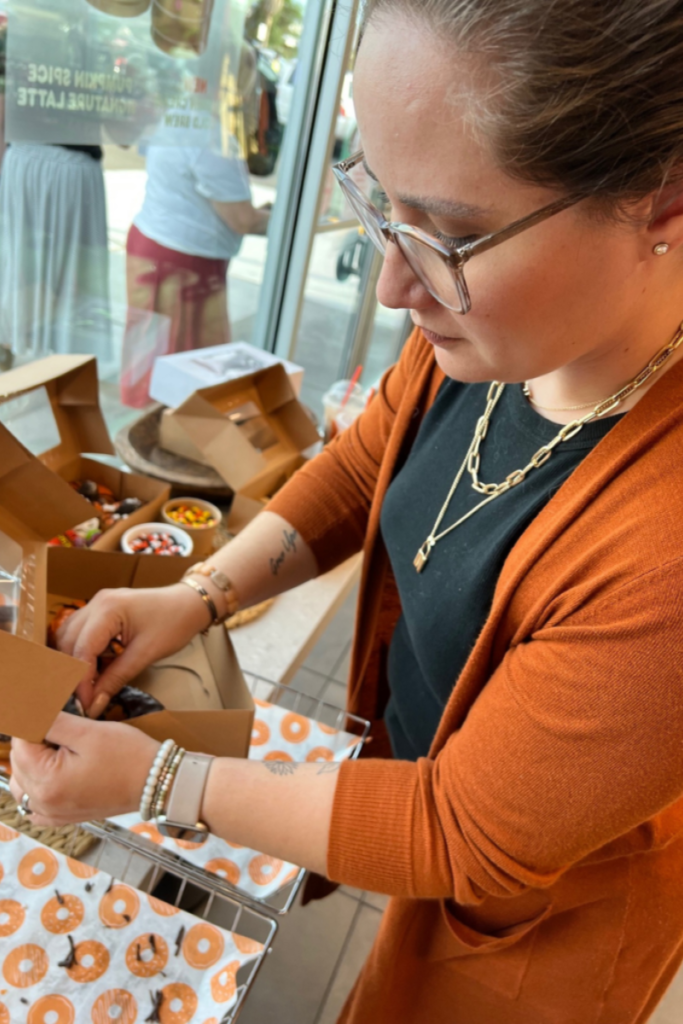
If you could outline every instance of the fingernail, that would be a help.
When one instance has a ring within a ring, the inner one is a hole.
[[[108,705],[109,701],[108,695],[104,694],[100,694],[93,702],[88,711],[88,717],[95,719],[99,717]]]

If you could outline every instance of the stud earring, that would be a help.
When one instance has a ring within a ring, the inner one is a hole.
[[[655,245],[653,249],[653,253],[658,256],[662,256],[666,255],[669,251],[670,247],[668,243],[662,242]]]

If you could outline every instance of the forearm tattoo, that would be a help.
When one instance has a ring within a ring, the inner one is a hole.
[[[285,529],[283,532],[283,537],[281,549],[278,556],[270,559],[270,563],[271,573],[275,576],[277,576],[288,555],[292,553],[297,553],[297,544],[298,534],[296,530],[289,530]]]
[[[271,760],[262,762],[264,768],[272,774],[280,777],[291,776],[301,767],[300,763],[281,760]],[[325,762],[320,765],[316,774],[319,775],[329,774],[337,772],[341,766],[340,762]]]

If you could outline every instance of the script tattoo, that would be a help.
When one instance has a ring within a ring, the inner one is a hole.
[[[270,559],[270,565],[271,571],[274,576],[278,575],[279,571],[286,559],[288,554],[297,552],[297,542],[298,534],[296,530],[283,530],[283,538],[281,551],[277,557]]]
[[[326,762],[322,764],[317,773],[319,775],[334,773],[340,769],[341,765],[339,762]]]
[[[288,776],[294,774],[294,773],[298,767],[298,763],[279,760],[262,761],[264,767],[272,774],[280,776]]]

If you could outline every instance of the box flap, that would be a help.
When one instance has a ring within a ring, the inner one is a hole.
[[[163,711],[143,716],[125,723],[136,728],[160,742],[171,737],[188,751],[205,753],[220,757],[247,757],[249,748],[254,711],[234,710],[200,712],[196,711],[175,712]]]
[[[103,588],[132,587],[138,588],[167,586],[177,582],[197,559],[179,557],[167,558],[145,555],[129,555],[122,552],[106,552],[81,549],[68,549],[55,547],[48,550],[48,566],[47,589],[49,594],[89,600]]]
[[[58,714],[88,670],[85,663],[39,645],[0,631],[0,662],[2,666],[2,685],[0,689],[0,732],[36,743],[42,742]]]
[[[93,356],[66,355],[54,355],[0,375],[0,419],[36,455],[50,468],[55,469],[70,459],[84,452],[115,454],[99,404],[97,361]],[[47,413],[41,407],[49,404],[53,419],[52,423],[47,422]]]

